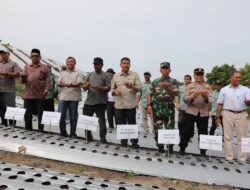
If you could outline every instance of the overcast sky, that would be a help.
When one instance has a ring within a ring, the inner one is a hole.
[[[243,67],[246,62],[250,62],[250,1],[245,0],[156,0],[36,0],[0,0],[0,15],[1,22],[0,33],[0,39],[22,49],[29,51],[33,48],[40,48],[42,55],[64,62],[67,56],[74,56],[77,60],[77,67],[84,71],[93,71],[92,61],[97,56],[104,58],[104,70],[111,67],[118,71],[120,58],[126,56],[131,58],[131,69],[141,74],[146,70],[151,71],[153,78],[160,76],[159,71],[159,64],[164,61],[170,61],[172,71],[171,76],[181,81],[184,74],[193,74],[193,68],[201,67],[210,72],[213,66],[226,63],[233,64],[238,68]]]

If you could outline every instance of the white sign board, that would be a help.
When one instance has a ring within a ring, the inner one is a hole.
[[[165,129],[167,130],[160,129],[162,130],[158,130],[158,143],[161,144],[179,144],[180,140],[179,135],[179,130],[171,130]]]
[[[99,126],[99,122],[98,121],[99,119],[95,117],[83,115],[79,115],[77,124],[77,128],[85,129],[88,130],[92,131],[96,131],[98,126]]]
[[[138,137],[138,125],[117,125],[117,139],[137,139]]]
[[[5,119],[7,119],[14,120],[12,119],[19,121],[24,121],[24,115],[26,111],[26,109],[13,107],[7,107],[7,109],[5,115]]]
[[[60,119],[61,115],[61,113],[57,112],[44,111],[42,116],[42,120],[41,123],[47,125],[59,126]]]
[[[249,152],[250,152],[250,138],[244,138],[240,139],[242,140],[241,144],[242,142],[242,152],[246,152],[244,153]]]
[[[213,150],[222,151],[222,144],[223,144],[222,140],[222,136],[218,136],[204,135],[200,135],[200,140],[199,145],[200,149],[206,149]]]

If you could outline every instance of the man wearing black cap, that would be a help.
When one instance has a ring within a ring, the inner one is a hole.
[[[0,50],[0,56],[1,60],[0,65],[0,115],[2,122],[3,125],[7,127],[8,123],[6,119],[4,119],[5,114],[7,105],[8,106],[13,107],[15,107],[15,96],[16,98],[15,89],[15,78],[18,77],[21,70],[19,66],[9,58],[10,54],[9,50],[8,49],[4,49]]]
[[[211,114],[212,118],[212,126],[211,126],[209,134],[212,135],[214,135],[215,131],[217,127],[216,122],[216,116],[217,104],[218,106],[217,101],[220,93],[221,87],[222,89],[222,85],[221,81],[217,80],[216,80],[214,84],[215,84],[215,90],[213,92],[214,100],[212,104]],[[222,120],[222,116],[220,116],[221,122]],[[222,126],[223,128],[223,125]],[[223,129],[222,130],[223,132]]]
[[[83,89],[88,91],[88,93],[83,109],[83,115],[91,116],[95,113],[96,115],[99,119],[99,125],[100,129],[99,131],[101,143],[107,143],[106,136],[107,131],[106,126],[105,113],[107,101],[107,93],[110,89],[110,78],[108,74],[108,73],[102,71],[103,65],[103,59],[99,57],[95,57],[93,62],[95,71],[90,73],[89,74],[83,86]],[[94,140],[93,139],[91,131],[88,130],[86,131],[87,135],[87,139],[90,141]]]
[[[25,129],[28,130],[32,130],[32,115],[37,115],[38,117],[38,130],[43,133],[43,125],[41,124],[43,109],[44,98],[45,98],[47,94],[49,89],[50,79],[50,73],[48,67],[40,62],[41,58],[40,50],[36,49],[32,49],[31,52],[31,58],[32,62],[31,64],[27,64],[25,65],[23,73],[21,73],[21,76],[22,82],[26,84],[26,88],[23,94],[24,104],[25,109],[26,107],[25,117],[24,115],[25,121]]]
[[[160,64],[160,69],[162,76],[159,78],[155,79],[152,83],[149,93],[148,98],[148,113],[152,113],[153,115],[154,128],[155,134],[155,138],[157,145],[159,149],[159,153],[164,153],[164,145],[162,144],[158,144],[158,130],[161,129],[174,129],[175,123],[175,97],[179,95],[178,83],[176,79],[172,78],[169,76],[171,71],[169,62],[164,62]],[[169,145],[168,148],[169,148],[169,152],[172,153],[173,151],[173,145]]]
[[[180,149],[180,154],[184,155],[185,154],[185,150],[188,145],[188,143],[193,134],[194,123],[196,123],[198,131],[198,135],[202,134],[207,135],[208,133],[208,129],[209,107],[209,103],[210,105],[213,101],[213,97],[212,92],[210,85],[204,82],[204,69],[200,68],[196,68],[194,71],[194,76],[195,82],[192,83],[187,86],[185,90],[185,94],[183,99],[186,104],[187,104],[186,113],[186,125],[181,136],[180,145],[179,143]],[[202,157],[206,157],[206,150],[201,148],[200,153]]]
[[[114,119],[115,117],[115,122],[117,125],[117,121],[116,117],[114,104],[115,102],[115,96],[113,96],[111,89],[108,93],[107,108],[107,114],[109,126],[109,128],[114,129]],[[112,68],[108,68],[106,72],[109,74],[110,80],[112,80],[115,73],[113,69]]]

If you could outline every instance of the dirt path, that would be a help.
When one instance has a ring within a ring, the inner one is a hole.
[[[55,170],[55,171],[74,174],[78,175],[82,175],[91,177],[107,179],[121,181],[153,186],[151,185],[166,187],[170,187],[181,188],[191,190],[236,190],[232,187],[222,186],[212,186],[201,184],[183,181],[164,178],[155,177],[139,175],[136,174],[131,171],[124,172],[120,172],[109,170],[93,167],[82,165],[56,161],[41,158],[32,156],[26,156],[28,155],[23,156],[18,154],[4,151],[0,151],[0,161],[3,162],[18,164],[45,169]]]

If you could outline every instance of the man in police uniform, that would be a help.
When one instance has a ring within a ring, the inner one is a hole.
[[[178,92],[179,93],[177,80],[170,77],[169,75],[171,71],[170,67],[170,63],[166,62],[164,62],[160,64],[160,70],[162,75],[161,77],[154,80],[150,89],[148,97],[148,113],[153,113],[153,118],[155,134],[155,138],[157,145],[159,149],[159,153],[163,153],[164,151],[164,145],[162,144],[158,144],[158,130],[161,129],[174,129],[175,121],[175,109],[174,111],[175,106],[174,102],[175,100],[175,96],[178,96]],[[173,145],[169,145],[169,152],[172,153],[173,151]]]
[[[202,134],[207,135],[208,133],[208,126],[209,110],[209,106],[213,101],[212,89],[211,88],[208,84],[204,82],[204,69],[200,68],[196,68],[194,71],[194,76],[195,82],[192,83],[188,85],[185,89],[185,94],[183,99],[186,104],[187,104],[186,113],[186,125],[181,136],[181,140],[179,145],[180,147],[180,154],[184,155],[185,153],[185,149],[188,145],[188,143],[193,134],[194,123],[196,123],[198,131],[198,135]],[[206,150],[201,148],[200,153],[202,157],[206,157]]]

